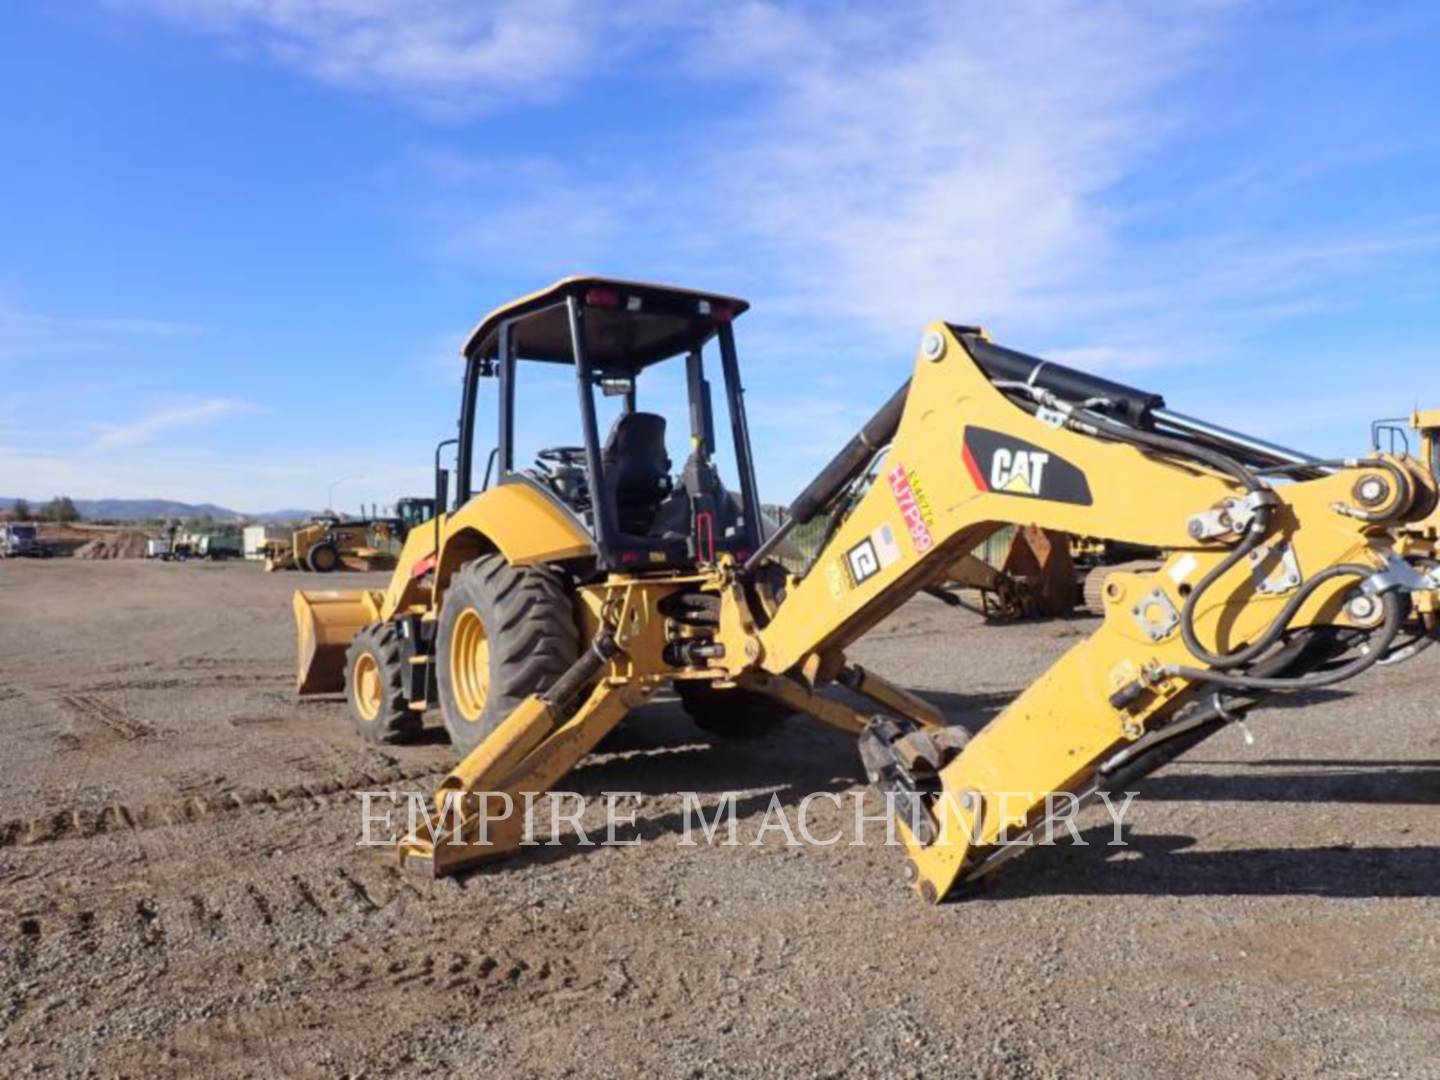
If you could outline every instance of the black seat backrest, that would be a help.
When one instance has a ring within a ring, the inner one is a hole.
[[[633,412],[617,417],[601,454],[607,486],[614,495],[620,528],[625,532],[642,536],[647,531],[653,519],[655,510],[671,489],[670,463],[665,446],[666,419],[661,415],[640,412]]]

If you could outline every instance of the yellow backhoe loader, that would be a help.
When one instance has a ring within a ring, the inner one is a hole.
[[[869,781],[886,794],[907,851],[907,880],[931,903],[994,870],[1047,818],[1052,794],[1118,791],[1197,744],[1271,695],[1338,684],[1381,662],[1429,643],[1440,578],[1395,554],[1390,529],[1430,516],[1438,503],[1434,476],[1407,456],[1377,453],[1351,462],[1319,461],[1167,410],[1161,397],[999,347],[980,329],[937,322],[924,327],[910,377],[794,501],[780,526],[763,536],[733,325],[748,304],[729,296],[595,278],[572,278],[494,311],[467,338],[454,500],[437,452],[437,495],[446,512],[410,535],[388,589],[297,593],[300,693],[347,692],[357,729],[379,742],[405,739],[437,703],[461,760],[436,791],[431,822],[398,847],[404,866],[439,876],[515,850],[523,835],[523,794],[549,791],[635,706],[669,685],[693,717],[711,729],[749,735],[793,712],[856,735]],[[1103,622],[977,733],[949,725],[935,705],[846,659],[845,649],[919,591],[943,581],[958,557],[1007,524],[1113,540],[1162,552],[1159,569],[1110,575]],[[516,462],[515,403],[522,365],[558,365],[576,377],[580,415],[578,444],[541,450],[534,468]],[[677,475],[667,455],[665,417],[638,408],[653,368],[683,362],[689,399],[688,455]],[[498,446],[477,484],[476,412],[482,378],[497,382]],[[822,520],[824,541],[808,567],[789,572],[770,556],[793,528]],[[722,484],[709,376],[718,369],[728,416],[730,489]],[[874,704],[864,711],[819,692],[835,682]],[[596,391],[621,404],[602,443]]]

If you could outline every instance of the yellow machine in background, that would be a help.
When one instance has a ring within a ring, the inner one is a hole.
[[[392,568],[405,539],[411,529],[434,517],[433,499],[408,497],[397,500],[394,517],[343,520],[335,514],[319,515],[293,531],[291,537],[265,541],[262,547],[265,571],[302,570],[325,573],[341,570],[372,570]]]
[[[1407,420],[1381,420],[1372,424],[1372,444],[1378,451],[1382,443],[1388,441],[1390,452],[1409,452],[1411,435],[1415,436],[1418,459],[1440,483],[1440,410],[1416,410]],[[1404,554],[1433,560],[1440,559],[1440,508],[1426,519],[1409,524],[1397,530],[1397,548]]]
[[[393,566],[395,552],[389,525],[382,522],[346,522],[331,516],[320,516],[295,529],[289,538],[266,541],[263,547],[265,571],[300,570],[324,573],[347,569],[385,569]]]
[[[793,712],[856,735],[869,781],[888,797],[907,847],[909,881],[932,902],[1024,849],[1004,844],[1043,825],[1056,792],[1083,798],[1134,783],[1274,694],[1337,684],[1397,655],[1405,632],[1412,652],[1429,643],[1439,578],[1396,553],[1391,533],[1434,513],[1438,497],[1432,472],[1402,454],[1326,463],[1167,411],[1160,397],[998,347],[980,330],[938,322],[925,327],[910,378],[793,502],[781,527],[763,536],[733,328],[746,303],[714,294],[591,278],[568,280],[491,313],[467,339],[454,507],[408,537],[388,589],[296,593],[300,693],[347,692],[357,730],[377,741],[399,741],[417,732],[424,711],[437,703],[462,760],[440,786],[429,826],[400,845],[404,865],[440,875],[517,848],[523,795],[549,790],[635,706],[669,685],[695,720],[716,732],[752,736]],[[1008,524],[1121,542],[1161,552],[1158,568],[1111,574],[1104,584],[1104,621],[976,734],[948,724],[936,706],[846,659],[847,648],[919,591],[943,582],[962,555]],[[564,365],[577,377],[581,415],[576,445],[543,449],[529,469],[515,464],[516,370],[521,363]],[[687,457],[677,472],[668,455],[665,417],[639,410],[650,368],[683,361],[689,395]],[[476,484],[476,402],[481,378],[497,381],[499,443],[495,483]],[[808,566],[789,571],[771,556],[790,530],[821,521],[823,542]],[[719,461],[709,375],[718,369],[728,409],[729,461]],[[819,692],[838,682],[871,702],[865,712]],[[602,444],[596,391],[619,408]]]

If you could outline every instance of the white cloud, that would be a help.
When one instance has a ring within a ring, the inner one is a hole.
[[[727,8],[689,38],[675,75],[704,79],[714,99],[744,102],[681,144],[665,140],[648,147],[646,161],[585,147],[552,161],[438,155],[427,163],[448,192],[435,199],[436,249],[457,256],[502,249],[512,265],[529,259],[538,274],[585,267],[709,278],[725,275],[764,295],[768,309],[839,318],[890,334],[911,331],[932,317],[1058,319],[1074,290],[1119,250],[1119,220],[1101,198],[1167,130],[1154,95],[1196,61],[1214,30],[1212,8],[1185,8],[1191,18],[1162,19],[1125,6],[1060,3],[903,4],[871,9],[797,8],[753,2]]]
[[[126,423],[98,425],[91,447],[96,450],[107,450],[145,443],[164,433],[180,429],[197,427],[217,418],[243,411],[245,404],[232,399],[210,398],[192,404],[150,412]]]
[[[939,317],[980,322],[1023,348],[1065,350],[1077,361],[1112,371],[1201,362],[1224,355],[1256,328],[1349,306],[1382,266],[1411,265],[1417,291],[1435,286],[1422,267],[1440,245],[1435,221],[1327,220],[1287,232],[1240,220],[1241,230],[1183,217],[1209,174],[1189,178],[1194,190],[1144,202],[1116,192],[1146,174],[1194,117],[1172,108],[1171,88],[1222,56],[1238,15],[1229,5],[1182,4],[1160,7],[1055,3],[898,4],[883,8],[809,8],[754,2],[728,7],[691,40],[679,70],[707,80],[716,99],[739,102],[728,120],[707,122],[691,142],[653,144],[644,163],[590,146],[553,160],[439,155],[427,162],[437,180],[433,250],[460,263],[492,250],[537,279],[581,268],[751,292],[761,301],[749,333],[776,316],[805,341],[811,361],[837,340],[850,351],[906,342],[923,322]]]
[[[181,338],[198,333],[200,328],[192,324],[157,319],[122,317],[70,317],[37,313],[0,299],[0,362],[61,354],[69,356],[131,346],[140,341]]]
[[[473,113],[506,101],[534,102],[555,99],[589,68],[600,38],[595,25],[609,21],[605,5],[581,0],[486,0],[477,4],[443,0],[109,0],[115,7],[146,10],[184,27],[215,35],[240,54],[257,54],[323,82],[365,90],[396,93],[429,108],[456,114]]]
[[[1223,2],[1135,5],[1048,0],[914,1],[870,6],[736,2],[707,15],[669,3],[388,0],[110,0],[114,5],[148,11],[323,82],[387,95],[451,114],[564,99],[586,79],[630,65],[702,98],[692,130],[576,130],[552,152],[496,148],[422,151],[429,190],[417,197],[435,252],[463,268],[531,280],[582,269],[738,291],[759,301],[743,333],[756,402],[793,399],[794,386],[839,367],[850,382],[830,400],[818,395],[804,420],[810,446],[790,435],[791,411],[755,405],[757,438],[804,453],[854,428],[841,403],[855,401],[861,417],[897,381],[889,368],[906,365],[922,322],[939,317],[985,323],[1001,340],[1086,367],[1115,371],[1212,362],[1266,326],[1345,308],[1382,278],[1422,294],[1436,287],[1437,221],[1384,219],[1383,203],[1283,230],[1260,213],[1206,219],[1240,194],[1282,202],[1313,173],[1353,160],[1352,140],[1248,146],[1235,160],[1160,162],[1198,116],[1175,106],[1172,87],[1204,88],[1244,27],[1244,9]],[[449,380],[453,343],[436,340],[415,362]],[[1230,84],[1222,110],[1208,91],[1198,104],[1232,125],[1247,96]]]
[[[1114,248],[1114,222],[1095,200],[1153,142],[1163,125],[1148,104],[1158,86],[1184,71],[1203,39],[1204,20],[1167,25],[1126,6],[1055,3],[984,3],[909,7],[831,24],[822,13],[802,31],[786,31],[792,50],[777,58],[769,33],[737,41],[742,59],[758,51],[774,84],[772,106],[737,128],[729,155],[739,222],[787,268],[792,284],[807,295],[844,297],[845,310],[880,325],[909,328],[943,313],[1006,316],[1049,304],[1048,296],[1073,284]],[[758,20],[763,29],[782,16]]]

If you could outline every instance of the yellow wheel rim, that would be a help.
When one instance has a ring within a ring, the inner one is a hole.
[[[451,681],[455,702],[462,718],[469,723],[478,722],[485,708],[488,697],[490,648],[485,628],[477,612],[472,608],[467,608],[458,616],[454,628],[449,660]]]
[[[367,721],[374,721],[378,715],[382,704],[382,683],[378,664],[373,655],[367,652],[361,655],[356,662],[354,672],[354,704],[361,717]]]

